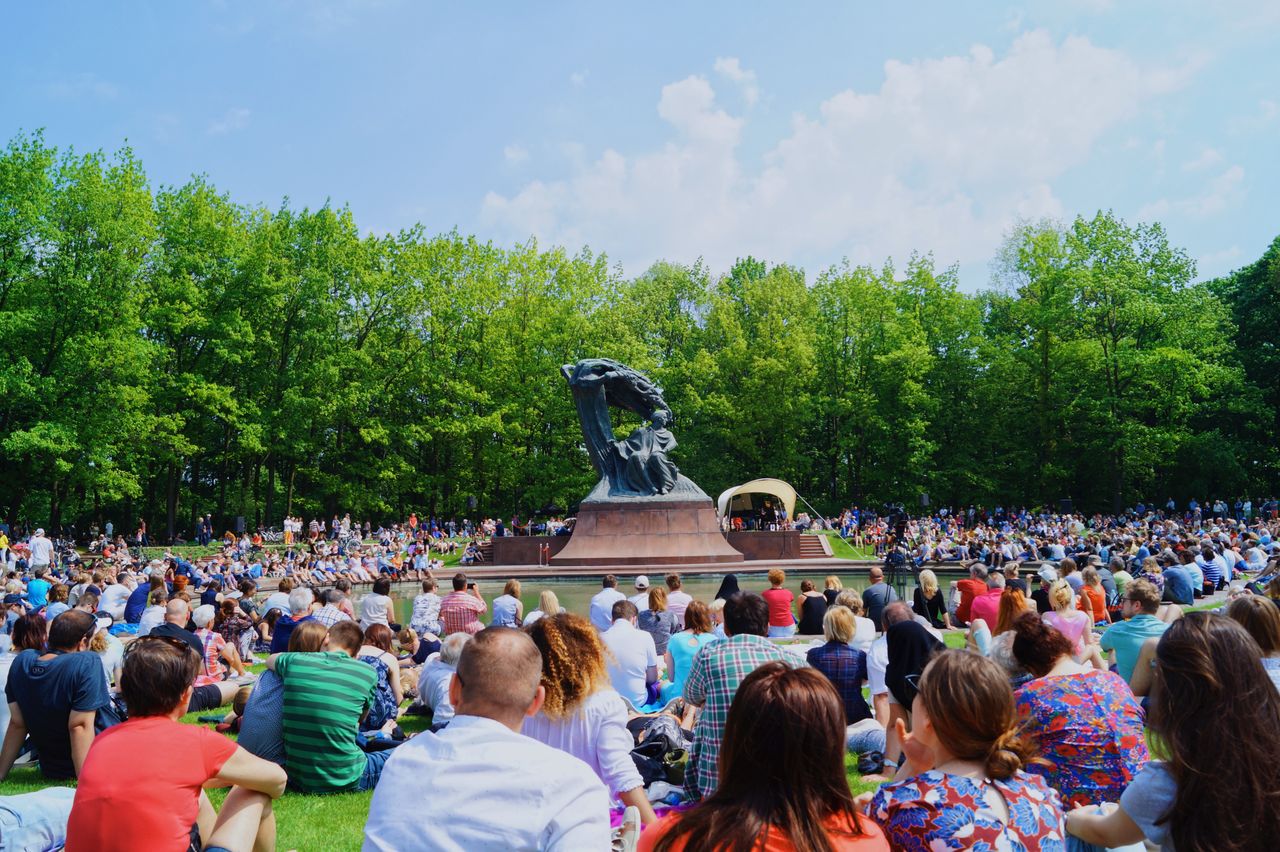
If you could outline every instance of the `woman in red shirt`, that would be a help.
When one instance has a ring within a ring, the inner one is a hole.
[[[66,851],[75,852],[184,852],[195,842],[197,848],[250,852],[253,848],[275,848],[275,823],[271,801],[284,793],[287,777],[282,767],[255,756],[218,733],[178,722],[188,705],[202,662],[198,653],[182,639],[148,635],[132,642],[124,658],[120,687],[132,717],[97,736],[83,764],[67,829]],[[205,786],[232,786],[218,814],[201,788]]]
[[[770,638],[782,638],[794,636],[796,622],[792,609],[794,594],[783,587],[786,578],[783,569],[775,568],[768,571],[768,579],[772,587],[761,594],[769,606],[769,623],[768,634]]]
[[[834,852],[887,852],[890,848],[877,824],[857,812],[844,769],[845,709],[839,694],[823,674],[812,668],[793,668],[777,660],[760,666],[742,681],[727,715],[720,761],[720,778],[717,790],[702,803],[683,813],[670,815],[647,828],[639,839],[638,852],[683,852],[687,850],[725,850],[749,848],[763,852],[828,849]]]

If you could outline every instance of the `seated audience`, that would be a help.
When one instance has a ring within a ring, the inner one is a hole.
[[[608,672],[613,688],[636,708],[649,703],[647,686],[657,682],[657,654],[654,641],[651,635],[636,628],[638,614],[634,604],[624,598],[613,605],[613,625],[600,636],[610,652]]]
[[[772,568],[768,573],[770,588],[761,593],[769,608],[768,637],[788,638],[795,634],[796,621],[792,608],[794,597],[793,593],[784,587],[786,576],[781,568]]]
[[[637,626],[652,637],[656,653],[659,657],[665,655],[670,638],[678,629],[676,617],[667,607],[667,590],[663,587],[655,587],[649,590],[647,597],[647,606],[638,613]]]
[[[1262,652],[1262,664],[1275,685],[1280,691],[1280,609],[1264,597],[1249,594],[1236,598],[1229,603],[1226,609],[1227,616],[1240,623],[1258,644]]]
[[[797,634],[813,636],[823,634],[823,621],[827,608],[826,596],[816,590],[812,580],[806,579],[801,582],[800,611],[800,616],[797,627]]]
[[[300,624],[313,619],[311,612],[314,601],[314,594],[310,588],[300,587],[291,591],[288,598],[289,614],[280,616],[273,626],[270,653],[275,654],[287,651],[290,637],[294,629]]]
[[[437,592],[437,583],[435,579],[429,577],[421,583],[422,592],[414,598],[412,613],[409,626],[420,636],[430,633],[437,636],[442,634],[443,628],[440,622],[440,615],[441,599]]]
[[[1076,808],[1067,816],[1067,827],[1073,836],[1104,848],[1146,842],[1163,850],[1229,850],[1233,852],[1265,852],[1273,849],[1280,832],[1280,789],[1275,780],[1280,761],[1280,697],[1261,662],[1261,650],[1246,630],[1233,619],[1196,611],[1170,625],[1158,640],[1147,723],[1156,756],[1125,789],[1117,803]]]
[[[432,712],[433,729],[440,728],[449,723],[455,715],[455,710],[450,700],[449,688],[465,645],[471,639],[472,634],[461,632],[448,635],[442,640],[439,654],[429,658],[422,669],[418,683],[416,704]]]
[[[913,594],[913,610],[915,614],[926,618],[935,629],[951,629],[951,622],[945,598],[940,589],[936,575],[932,570],[926,569],[920,572],[918,578],[919,583]]]
[[[253,755],[228,738],[201,727],[180,724],[203,661],[186,642],[153,636],[135,640],[125,657],[120,689],[130,711],[130,719],[106,731],[94,741],[81,772],[67,829],[67,851],[123,852],[144,848],[182,850],[190,847],[241,852],[275,848],[275,821],[271,802],[285,791],[286,775],[280,767]],[[231,786],[220,812],[216,812],[202,788]]]
[[[329,629],[327,650],[313,653],[282,653],[269,656],[266,667],[279,675],[284,685],[283,714],[283,736],[290,787],[306,793],[328,793],[374,789],[390,751],[364,752],[356,742],[360,721],[372,705],[377,678],[372,668],[354,659],[361,647],[363,636],[355,622],[341,622]]]
[[[1027,770],[1044,776],[1068,807],[1116,799],[1149,759],[1143,731],[1143,712],[1124,680],[1114,672],[1102,671],[1072,659],[1069,639],[1029,612],[1014,622],[1013,655],[1034,678],[1017,690],[1017,706],[1026,736],[1037,744],[1047,764],[1031,763]]]
[[[909,735],[900,720],[898,732],[906,758],[892,783],[882,786],[870,802],[869,813],[881,826],[894,849],[990,849],[1061,850],[1066,839],[1059,797],[1040,776],[1023,771],[1035,753],[1033,746],[1018,735],[1014,697],[1006,675],[993,660],[962,650],[945,650],[933,658],[920,677],[911,712],[912,726]]]
[[[554,591],[545,588],[540,594],[538,607],[527,615],[524,619],[524,626],[528,627],[540,618],[561,613],[563,610]]]
[[[523,720],[523,734],[583,760],[608,787],[612,796],[625,806],[634,805],[640,810],[642,822],[647,824],[655,820],[642,780],[630,753],[635,743],[627,727],[626,709],[618,694],[610,685],[601,635],[586,618],[564,613],[539,619],[527,630],[542,656],[542,677],[545,699],[538,713]]]
[[[109,708],[110,700],[100,658],[88,649],[97,622],[92,615],[74,609],[63,613],[48,626],[48,650],[25,649],[12,660],[5,691],[10,711],[9,723],[0,751],[0,781],[6,777],[28,737],[38,756],[42,776],[51,779],[69,779],[79,776],[94,736],[99,712]],[[39,614],[26,617],[44,619]]]
[[[725,719],[718,785],[694,808],[665,818],[642,833],[638,848],[644,852],[756,849],[781,850],[845,850],[867,852],[890,849],[879,827],[858,813],[844,769],[843,733],[847,716],[843,701],[826,679],[813,670],[795,669],[780,661],[764,662],[741,680]]]
[[[474,582],[469,584],[465,574],[457,573],[452,579],[453,591],[442,599],[440,609],[440,617],[443,631],[441,635],[462,632],[474,634],[485,628],[478,616],[486,610],[487,606]]]
[[[712,630],[710,611],[705,603],[695,600],[685,610],[685,629],[670,638],[665,657],[666,673],[669,680],[662,686],[661,701],[666,702],[682,696],[685,683],[694,658],[701,649],[717,639]],[[686,717],[685,729],[692,728],[692,714]]]
[[[850,646],[854,625],[854,616],[846,607],[834,606],[827,611],[823,620],[823,630],[826,643],[807,652],[807,662],[829,679],[841,697],[845,709],[846,721],[845,743],[848,751],[859,754],[875,751],[883,753],[885,746],[885,730],[876,721],[862,694],[863,685],[868,679],[866,654]]]
[[[253,686],[241,715],[238,744],[254,755],[283,766],[286,760],[283,737],[283,710],[284,688],[280,677],[273,671],[268,670],[263,672]],[[328,638],[328,630],[318,622],[306,622],[294,630],[290,638],[289,651],[293,653],[317,652],[324,649]]]
[[[1101,637],[1100,646],[1103,651],[1114,653],[1117,672],[1127,681],[1132,681],[1135,665],[1143,643],[1147,638],[1160,636],[1170,625],[1156,617],[1160,604],[1160,597],[1155,587],[1145,580],[1136,580],[1129,584],[1121,601],[1121,614],[1124,620],[1109,627]]]
[[[357,658],[374,669],[377,676],[374,701],[360,725],[361,731],[374,731],[393,726],[398,716],[400,704],[404,697],[399,672],[399,662],[391,652],[393,638],[390,628],[377,622],[365,630],[363,643],[358,652]]]
[[[448,692],[458,714],[444,731],[421,733],[394,750],[371,800],[363,847],[366,852],[398,852],[411,849],[491,850],[506,849],[603,850],[611,847],[607,790],[590,767],[577,758],[519,733],[525,718],[537,714],[544,697],[541,654],[528,635],[509,628],[489,628],[466,644]]]
[[[521,586],[518,579],[510,579],[505,584],[503,594],[495,598],[492,602],[492,617],[491,626],[518,627],[522,625],[523,609],[523,603],[520,598],[521,592]]]
[[[698,800],[711,794],[717,787],[719,756],[725,721],[734,696],[742,680],[757,667],[771,661],[795,662],[793,657],[766,637],[769,629],[770,607],[760,595],[749,593],[736,593],[726,600],[724,610],[726,639],[711,643],[697,653],[685,684],[684,700],[701,709],[694,732],[694,740],[685,774],[685,790],[690,799]]]

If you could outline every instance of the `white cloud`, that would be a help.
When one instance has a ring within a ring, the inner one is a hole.
[[[754,106],[760,96],[755,72],[741,67],[739,59],[735,57],[721,57],[716,59],[713,67],[716,72],[726,78],[738,84],[745,102],[748,107]]]
[[[572,85],[576,88],[583,88],[586,84],[588,76],[588,72],[584,70],[571,72],[569,79]]]
[[[504,158],[508,164],[517,165],[526,162],[529,158],[529,154],[527,150],[521,146],[513,144],[505,146],[503,150]]]
[[[1240,201],[1244,193],[1243,183],[1245,172],[1241,166],[1233,165],[1211,180],[1202,192],[1178,200],[1162,199],[1143,206],[1138,213],[1138,219],[1148,221],[1175,214],[1195,219],[1205,219],[1219,214]]]
[[[636,152],[607,149],[594,160],[572,161],[567,179],[531,181],[509,195],[491,191],[483,201],[482,218],[506,237],[604,249],[634,273],[659,257],[688,262],[702,255],[715,268],[724,268],[746,252],[776,260],[826,264],[846,255],[856,262],[876,263],[887,256],[904,257],[913,250],[933,250],[941,262],[985,262],[1016,219],[1064,215],[1052,184],[1068,170],[1086,161],[1099,137],[1135,118],[1145,103],[1184,84],[1186,70],[1143,67],[1124,54],[1075,37],[1058,42],[1040,31],[1020,35],[1003,57],[978,44],[966,55],[886,64],[878,92],[841,91],[826,98],[815,115],[796,114],[757,167],[746,168],[737,155],[747,122],[720,107],[708,79],[697,74],[663,88],[656,111],[673,129],[672,138],[654,149]]]
[[[50,98],[69,99],[88,97],[104,100],[110,100],[118,97],[118,90],[116,86],[92,73],[81,73],[68,78],[51,82],[45,86],[45,92]]]
[[[1206,148],[1195,158],[1184,163],[1181,168],[1185,171],[1199,171],[1216,165],[1222,161],[1222,154],[1214,148]]]
[[[1198,276],[1202,279],[1216,277],[1230,271],[1238,265],[1242,252],[1238,245],[1234,245],[1229,248],[1201,255],[1197,260],[1197,268]]]
[[[210,123],[206,132],[211,135],[225,135],[243,129],[248,125],[251,113],[249,109],[241,107],[237,107],[228,110],[222,117]]]

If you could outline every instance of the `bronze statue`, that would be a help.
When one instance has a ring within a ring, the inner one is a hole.
[[[588,500],[669,495],[674,492],[690,497],[705,496],[699,488],[682,475],[667,454],[678,444],[668,427],[673,418],[659,387],[639,372],[611,359],[582,359],[575,365],[565,365],[560,369],[571,388],[578,411],[588,454],[601,480]],[[648,425],[638,427],[624,440],[615,440],[610,411],[611,406],[632,411],[649,421]]]

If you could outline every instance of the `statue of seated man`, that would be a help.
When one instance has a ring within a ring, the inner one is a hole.
[[[621,463],[617,467],[623,481],[617,484],[628,490],[642,494],[667,494],[675,487],[679,473],[677,466],[669,459],[667,453],[677,445],[674,435],[666,428],[670,421],[670,411],[659,409],[652,414],[648,425],[636,428],[625,440],[615,442],[614,446]]]

